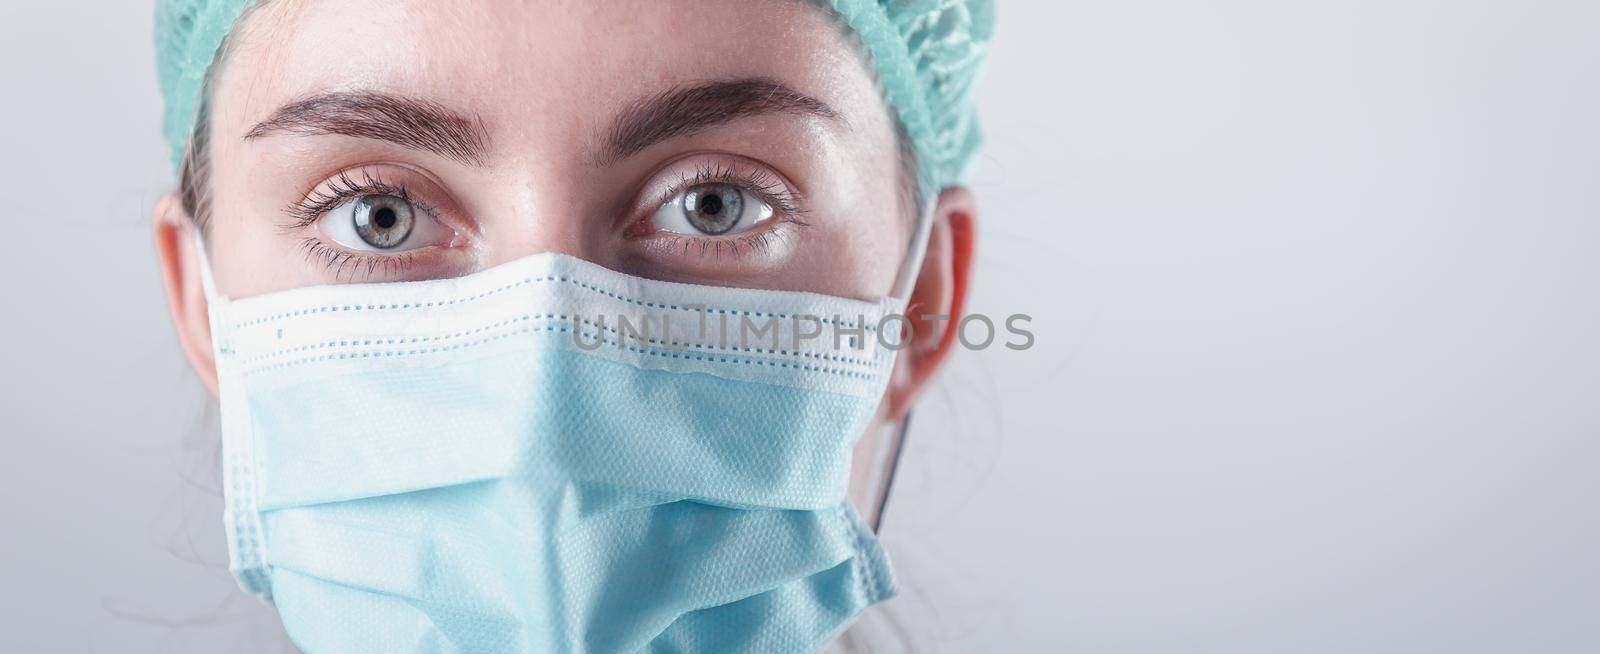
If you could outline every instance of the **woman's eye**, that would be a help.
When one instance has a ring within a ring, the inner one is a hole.
[[[753,193],[740,186],[726,183],[702,183],[685,189],[662,205],[651,218],[656,229],[686,235],[719,236],[743,232],[768,219],[773,215],[773,208]]]
[[[350,199],[329,210],[318,222],[318,227],[326,236],[347,249],[368,252],[398,252],[436,245],[448,245],[454,234],[425,211],[406,199],[395,195],[373,194]]]

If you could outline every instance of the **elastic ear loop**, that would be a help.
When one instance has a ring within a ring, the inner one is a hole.
[[[212,271],[203,237],[199,228],[191,227],[189,231],[194,249],[197,255],[203,292],[208,303],[215,303],[217,296]]]
[[[906,311],[910,309],[910,297],[921,271],[931,230],[937,196],[923,197],[923,209],[914,228],[906,258],[897,276],[891,297],[905,300]],[[909,429],[912,412],[909,408],[899,424],[892,451],[889,455],[890,465],[881,486],[871,528],[875,534],[881,533],[884,516],[902,458]]]

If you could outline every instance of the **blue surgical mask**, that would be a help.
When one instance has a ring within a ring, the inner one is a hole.
[[[318,286],[229,301],[208,290],[222,413],[226,512],[231,568],[243,588],[274,602],[293,641],[307,652],[803,652],[820,647],[867,606],[892,596],[895,587],[884,552],[845,498],[851,451],[882,397],[895,353],[879,340],[876,325],[903,305],[895,300],[870,303],[813,294],[671,284],[624,275],[569,256],[542,253],[462,278],[409,283]]]

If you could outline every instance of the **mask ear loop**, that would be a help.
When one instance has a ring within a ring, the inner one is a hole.
[[[896,299],[904,299],[909,304],[910,296],[915,287],[925,255],[931,230],[937,195],[923,198],[923,208],[914,227],[905,258],[899,271],[890,296]]]
[[[192,224],[189,231],[197,260],[203,294],[207,303],[206,311],[214,356],[219,356],[224,347],[219,338],[225,338],[219,330],[216,310],[221,300],[216,289],[212,269],[201,230]]]
[[[193,247],[197,256],[203,293],[208,303],[216,303],[217,297],[212,271],[203,237],[199,228],[192,226],[189,230]]]
[[[883,521],[889,498],[894,486],[908,434],[912,412],[908,411],[899,423],[896,431],[897,435],[893,447],[893,452],[889,455],[890,465],[880,491],[871,527],[875,535],[881,533]]]
[[[905,259],[899,272],[891,294],[892,298],[905,301],[906,311],[910,310],[910,297],[921,271],[931,230],[937,196],[923,197],[923,209],[914,228]],[[889,455],[889,467],[880,490],[871,528],[875,534],[881,533],[884,516],[902,458],[908,433],[912,412],[908,409],[897,428],[892,451]]]

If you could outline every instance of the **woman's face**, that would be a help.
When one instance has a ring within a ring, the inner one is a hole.
[[[333,282],[418,280],[466,274],[535,253],[562,252],[634,275],[690,283],[816,292],[869,300],[887,295],[904,256],[912,218],[898,181],[903,178],[890,114],[847,30],[820,8],[791,0],[697,0],[681,2],[336,2],[279,0],[251,15],[213,89],[210,247],[219,292],[232,298]]]
[[[915,210],[891,115],[850,32],[828,12],[810,2],[791,0],[638,0],[633,2],[317,0],[272,0],[252,11],[234,36],[211,88],[207,243],[218,293],[237,298],[327,283],[418,280],[463,275],[537,253],[560,252],[637,276],[698,284],[813,292],[873,301],[889,293],[906,255]],[[971,198],[958,189],[941,195],[911,308],[919,314],[960,314],[971,235]],[[199,374],[215,391],[215,373],[194,257],[179,234],[191,220],[170,197],[157,211],[157,240],[182,341]],[[953,345],[952,330],[920,329],[898,360],[878,418],[891,422],[903,415]],[[862,439],[850,485],[859,505],[871,495],[875,439]]]

